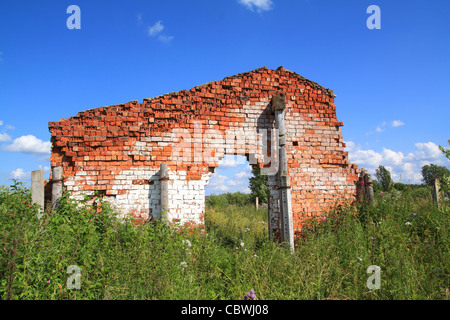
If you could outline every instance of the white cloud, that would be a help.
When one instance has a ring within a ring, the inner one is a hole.
[[[219,165],[225,167],[235,167],[240,164],[244,164],[246,163],[246,159],[244,156],[226,155],[219,161]]]
[[[227,185],[231,186],[248,185],[249,181],[248,177],[249,178],[252,177],[252,174],[246,171],[242,171],[236,174],[235,175],[235,179],[229,180],[228,179]]]
[[[239,179],[245,178],[249,178],[253,176],[252,175],[250,172],[246,171],[243,171],[238,173],[234,176]]]
[[[404,156],[402,152],[397,152],[384,148],[383,149],[382,155],[383,157],[383,161],[387,163],[389,163],[393,165],[398,166],[402,164],[405,157]]]
[[[209,181],[209,185],[214,187],[217,186],[224,185],[225,181],[228,178],[225,176],[221,175],[217,173],[213,173]]]
[[[241,185],[245,183],[245,181],[239,180],[229,180],[227,184],[230,186],[234,186]]]
[[[400,120],[394,120],[391,124],[392,127],[397,127],[405,125],[405,123]]]
[[[0,120],[0,126],[4,125],[3,124],[3,122],[4,121]]]
[[[230,189],[225,185],[221,185],[219,186],[218,186],[214,189],[216,190],[223,191],[227,191]]]
[[[251,189],[248,187],[244,189],[243,192],[243,193],[250,194],[251,193]]]
[[[25,171],[21,168],[18,168],[14,170],[10,173],[10,178],[12,179],[23,180],[27,180],[31,178],[31,173],[29,172],[23,172]]]
[[[0,142],[7,142],[12,140],[10,136],[8,134],[4,133],[0,133]]]
[[[415,143],[417,150],[405,156],[402,152],[398,152],[385,148],[380,153],[373,150],[362,150],[360,146],[349,140],[346,149],[349,153],[349,158],[352,163],[356,163],[361,168],[365,168],[374,176],[375,170],[381,165],[385,166],[391,173],[391,175],[396,182],[400,181],[404,183],[422,183],[421,166],[432,163],[438,165],[445,165],[444,157],[438,146],[432,142],[422,143]]]
[[[247,7],[249,10],[254,11],[255,8],[258,12],[259,12],[271,10],[273,4],[271,0],[238,0],[239,3]]]
[[[419,149],[418,153],[407,155],[417,161],[432,161],[437,160],[443,157],[443,154],[441,150],[440,152],[439,146],[435,144],[432,142],[429,142],[425,143],[416,143],[415,146]]]
[[[1,146],[1,150],[9,152],[18,152],[35,155],[40,154],[51,154],[51,142],[45,142],[39,139],[32,135],[27,135],[14,139],[12,144],[5,146]]]
[[[153,25],[154,26],[148,27],[148,35],[151,36],[155,36],[161,32],[164,28],[160,20]]]
[[[31,179],[31,175],[32,175],[31,171],[23,171],[25,170],[21,168],[17,168],[10,173],[9,176],[10,179],[25,180],[30,181]],[[39,165],[38,168],[39,170],[43,169],[45,173],[49,173],[51,169],[50,167],[46,166]]]
[[[346,148],[349,153],[349,158],[352,162],[362,166],[370,167],[371,168],[375,167],[375,168],[379,166],[383,159],[382,155],[372,150],[361,150],[361,147],[356,145],[351,141],[346,142]]]

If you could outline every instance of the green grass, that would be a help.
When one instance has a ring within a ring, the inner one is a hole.
[[[377,204],[331,213],[325,221],[312,222],[303,229],[303,237],[297,241],[295,254],[291,254],[281,245],[268,239],[267,222],[267,210],[256,210],[250,205],[207,206],[205,218],[205,233],[168,226],[163,223],[134,225],[131,221],[118,221],[105,202],[101,209],[70,201],[66,196],[56,212],[46,211],[39,220],[36,207],[30,205],[30,192],[19,184],[0,190],[0,299],[242,299],[244,294],[253,288],[258,299],[449,299],[449,208],[445,206],[438,210],[433,204],[427,191],[397,192],[389,196],[376,194]],[[381,290],[368,290],[366,283],[369,276],[366,271],[371,264],[381,267]],[[68,289],[66,282],[71,275],[65,272],[71,264],[81,268],[81,290]]]

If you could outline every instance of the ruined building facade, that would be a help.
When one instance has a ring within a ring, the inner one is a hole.
[[[279,92],[285,93],[285,112],[287,161],[291,195],[293,228],[298,231],[306,219],[320,216],[337,203],[354,202],[359,169],[349,161],[340,129],[343,124],[337,120],[333,91],[281,67],[276,70],[263,68],[229,77],[192,88],[147,99],[83,111],[71,118],[49,123],[52,144],[51,167],[63,167],[63,183],[74,199],[98,190],[122,216],[132,214],[135,219],[159,218],[161,214],[161,192],[160,163],[168,164],[168,204],[163,213],[172,221],[203,223],[205,210],[205,185],[225,154],[246,156],[252,166],[258,166],[265,170],[270,191],[268,222],[270,233],[274,235],[279,232],[280,224],[279,185],[274,164],[277,160],[274,117],[271,107],[271,98]]]

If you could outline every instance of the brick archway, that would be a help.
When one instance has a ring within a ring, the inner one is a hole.
[[[349,162],[340,128],[343,124],[337,120],[333,92],[282,67],[272,70],[265,67],[245,73],[239,74],[192,88],[147,99],[140,103],[136,101],[84,111],[71,118],[49,123],[52,144],[51,167],[63,167],[64,185],[74,198],[98,191],[102,191],[115,208],[123,215],[131,214],[140,219],[147,219],[150,215],[159,217],[161,211],[159,171],[161,163],[166,163],[169,171],[169,216],[172,221],[203,223],[205,187],[213,169],[218,166],[219,159],[229,153],[247,156],[251,164],[267,169],[270,190],[270,234],[279,234],[279,195],[277,178],[270,170],[276,157],[268,150],[274,150],[270,137],[275,125],[270,105],[272,97],[278,92],[286,93],[286,142],[288,169],[291,178],[292,214],[294,231],[300,230],[304,220],[320,215],[338,202],[351,202],[355,199],[358,171],[357,166]]]

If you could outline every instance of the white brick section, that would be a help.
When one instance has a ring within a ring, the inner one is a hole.
[[[221,136],[213,129],[218,121],[202,121],[201,127],[206,133],[201,141],[196,135],[192,135],[192,142],[197,141],[209,146],[210,150],[215,149],[214,153],[209,152],[206,156],[211,157],[211,165],[216,167],[225,154],[236,154],[248,156],[251,164],[263,163],[268,150],[263,150],[263,140],[269,133],[275,138],[273,116],[268,108],[269,100],[265,99],[255,103],[248,102],[237,112],[245,114],[246,121],[237,123]],[[114,195],[105,198],[119,214],[122,217],[131,214],[146,219],[151,215],[156,218],[161,218],[161,190],[159,176],[159,169],[150,169],[146,167],[135,167],[128,170],[124,170],[115,174],[112,184],[108,189],[114,191]],[[205,211],[205,187],[208,183],[211,173],[203,174],[200,180],[190,180],[186,171],[169,171],[168,195],[169,205],[165,214],[169,220],[181,223],[192,222],[202,225]],[[152,161],[155,156],[151,154],[156,150],[162,150],[165,146],[178,144],[170,131],[158,136],[145,137],[126,148],[123,155],[132,156],[143,156]],[[276,188],[277,182],[275,176],[269,176],[268,182],[270,189],[270,211],[269,222],[271,231],[278,229],[279,203],[279,192]],[[88,172],[80,171],[66,181],[65,186],[72,192],[77,190],[82,185],[97,185],[97,180],[92,171]],[[93,192],[86,193],[74,192],[71,197],[81,199],[84,194],[93,194]],[[181,161],[187,159],[185,154],[178,154],[176,159],[168,158],[174,161]],[[294,125],[293,130],[297,132],[299,127]],[[272,130],[264,133],[264,129]],[[269,160],[275,161],[275,158]]]

